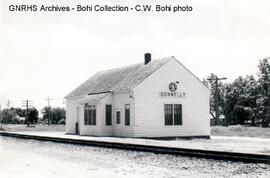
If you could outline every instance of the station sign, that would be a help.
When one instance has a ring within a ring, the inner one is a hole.
[[[166,91],[161,91],[160,94],[161,97],[177,97],[184,98],[186,97],[186,93],[185,92],[177,91],[178,87],[178,85],[176,85],[180,82],[172,82],[168,85],[168,89],[170,90]]]

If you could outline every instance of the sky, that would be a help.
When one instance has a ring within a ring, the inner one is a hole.
[[[225,82],[231,82],[237,77],[251,74],[256,75],[259,60],[270,56],[270,1],[242,0],[190,0],[180,1],[172,0],[164,1],[160,0],[156,1],[150,0],[139,1],[125,0],[110,0],[104,1],[90,0],[49,0],[45,1],[31,0],[0,0],[0,103],[2,109],[7,107],[7,101],[10,100],[13,107],[20,107],[23,100],[28,99],[32,101],[34,106],[40,109],[47,105],[46,97],[52,98],[51,107],[65,107],[64,96],[70,92],[83,82],[99,71],[136,63],[144,62],[144,53],[150,52],[153,59],[173,56],[181,62],[201,80],[212,73],[229,78]],[[188,5],[193,7],[192,12],[181,12],[177,13],[167,12],[74,12],[67,13],[63,12],[9,12],[8,7],[13,4],[62,5],[92,4],[125,5],[133,6],[139,4],[166,5]]]

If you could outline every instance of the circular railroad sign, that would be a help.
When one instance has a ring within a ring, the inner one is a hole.
[[[175,92],[177,90],[177,86],[175,82],[171,82],[169,85],[169,89],[171,92]]]

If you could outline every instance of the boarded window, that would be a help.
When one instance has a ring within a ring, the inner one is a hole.
[[[87,125],[96,125],[96,107],[95,105],[91,105],[85,104],[84,113],[84,124]]]
[[[105,109],[106,111],[106,125],[112,125],[112,105],[106,105]]]
[[[125,104],[125,124],[126,126],[130,125],[130,105],[129,104]]]
[[[182,105],[180,104],[175,104],[174,107],[174,125],[182,125]]]
[[[173,125],[173,105],[171,104],[166,104],[164,105],[165,119],[165,125]]]
[[[121,117],[120,119],[121,115],[120,117],[120,111],[117,111],[116,114],[116,123],[119,124],[120,124],[120,123]]]

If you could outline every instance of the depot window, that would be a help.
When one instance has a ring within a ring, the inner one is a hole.
[[[116,114],[116,123],[119,124],[120,124],[120,123],[121,117],[120,119],[121,116],[120,111],[117,111]]]
[[[129,104],[125,104],[125,124],[126,126],[130,125],[130,105]]]
[[[112,105],[106,105],[105,109],[106,111],[106,125],[112,125]]]
[[[84,125],[96,125],[96,107],[95,105],[91,105],[85,104],[84,111]]]
[[[182,105],[180,104],[165,104],[164,107],[165,123],[165,125],[182,125]]]

